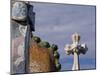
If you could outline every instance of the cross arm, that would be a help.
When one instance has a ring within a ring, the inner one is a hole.
[[[64,50],[65,50],[67,55],[69,55],[73,52],[72,49],[72,45],[66,44]]]
[[[86,54],[86,53],[88,49],[86,44],[84,43],[85,44],[81,44],[81,46],[79,50],[80,50],[80,53],[85,54]]]

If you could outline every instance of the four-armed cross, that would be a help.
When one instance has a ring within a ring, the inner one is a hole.
[[[80,35],[78,33],[74,33],[72,36],[72,42],[73,42],[70,46],[68,43],[65,47],[66,54],[69,54],[67,55],[72,54],[74,55],[74,58],[72,70],[80,70],[79,57],[79,55],[80,53],[85,54],[88,49],[86,45],[87,44],[79,44],[80,39]]]

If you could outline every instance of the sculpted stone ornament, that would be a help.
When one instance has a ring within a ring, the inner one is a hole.
[[[25,21],[27,16],[27,4],[26,6],[25,2],[15,2],[12,6],[12,19],[20,21]]]
[[[12,18],[11,27],[11,31],[12,45],[12,50],[11,48],[12,56],[12,74],[15,73],[25,73],[25,58],[24,54],[25,50],[25,39],[27,28],[27,24],[25,23],[21,23],[21,21],[26,22],[27,12],[27,5],[23,2],[14,2],[12,6],[12,11],[11,20]]]
[[[80,70],[79,58],[79,54],[85,54],[86,53],[88,49],[86,45],[87,44],[79,44],[80,39],[80,35],[78,33],[74,33],[72,36],[72,40],[73,44],[69,45],[68,43],[65,47],[65,50],[67,55],[73,54],[74,56],[74,60],[72,70]]]
[[[11,69],[12,73],[12,74],[17,73],[29,73],[27,72],[28,70],[28,65],[27,67],[28,62],[27,59],[28,61],[28,56],[29,42],[32,35],[32,31],[36,30],[34,29],[35,17],[35,13],[33,11],[33,6],[28,3],[30,2],[18,1],[13,1],[11,6],[12,10],[11,17],[11,38],[12,44],[11,42],[12,46],[11,51],[12,57],[11,55],[12,61],[11,60],[12,64],[12,68],[11,66],[12,70]]]

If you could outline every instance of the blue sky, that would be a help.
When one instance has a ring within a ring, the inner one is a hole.
[[[81,43],[86,43],[88,47],[88,50],[86,54],[84,55],[81,54],[80,57],[80,65],[81,69],[91,69],[95,68],[95,36],[95,6],[90,6],[78,5],[62,4],[57,4],[41,3],[32,3],[30,4],[34,5],[34,10],[32,10],[36,13],[35,18],[35,30],[37,31],[33,32],[33,33],[38,36],[41,37],[42,40],[47,41],[51,44],[57,44],[59,48],[58,50],[60,54],[60,58],[59,62],[61,63],[62,67],[61,71],[62,70],[71,70],[73,62],[73,55],[67,56],[64,49],[65,45],[66,44],[70,44],[72,43],[71,36],[74,32],[78,32],[81,36],[80,44]]]

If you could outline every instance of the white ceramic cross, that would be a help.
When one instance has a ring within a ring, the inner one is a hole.
[[[74,56],[74,58],[72,70],[80,70],[79,58],[79,54],[82,54],[80,53],[85,54],[88,49],[86,45],[87,44],[79,44],[80,39],[80,35],[79,34],[75,32],[72,36],[72,42],[73,42],[70,46],[69,44],[65,45],[65,48],[66,54],[70,55],[71,54],[75,55]]]

